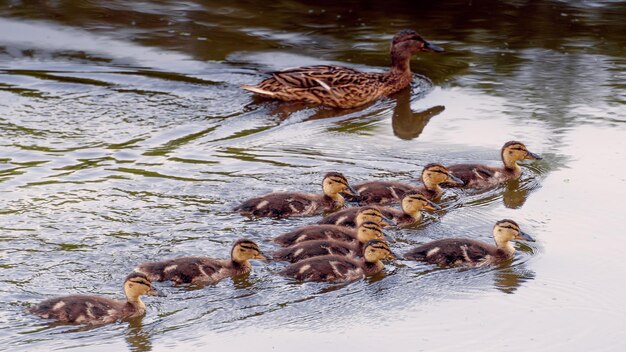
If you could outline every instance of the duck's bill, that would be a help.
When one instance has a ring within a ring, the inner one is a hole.
[[[441,207],[438,205],[430,201],[427,201],[427,205],[423,208],[430,211],[434,211],[441,210]]]
[[[263,260],[272,260],[270,259],[272,258],[264,253],[259,253],[253,258]]]
[[[531,242],[535,242],[535,241],[531,236],[524,232],[520,231],[518,235],[514,238],[517,240],[521,240]]]
[[[461,179],[458,177],[451,174],[448,174],[449,180],[458,185],[461,186],[465,185],[465,182]]]
[[[348,186],[341,192],[351,196],[355,196],[355,197],[359,196],[359,194],[352,186]]]
[[[443,52],[445,51],[443,48],[433,44],[429,42],[425,42],[424,47],[427,51],[439,52]]]
[[[525,158],[525,159],[532,160],[542,160],[543,158],[539,155],[535,153],[529,152],[528,153]]]
[[[380,222],[380,226],[384,228],[387,227],[391,227],[395,225],[385,220],[389,220],[390,219],[382,218],[384,219]]]
[[[389,259],[394,260],[398,260],[396,259],[402,258],[402,257],[395,253],[390,251],[386,258]]]
[[[165,294],[158,290],[154,288],[152,288],[147,292],[147,296],[148,295],[152,296],[165,297]]]

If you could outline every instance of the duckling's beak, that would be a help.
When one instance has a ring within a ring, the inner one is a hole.
[[[393,252],[389,251],[387,256],[386,257],[387,259],[396,260],[399,258],[401,258],[402,257]]]
[[[434,203],[428,200],[426,200],[427,203],[425,207],[424,205],[424,209],[431,211],[441,210],[441,207]]]
[[[254,256],[254,259],[266,260],[267,261],[271,260],[271,256],[269,256],[263,253],[260,252]]]
[[[535,153],[528,151],[528,152],[525,158],[523,159],[532,160],[542,160],[543,158],[539,155]]]
[[[351,196],[359,196],[359,194],[353,187],[348,185],[342,192],[343,193],[344,193]]]
[[[456,176],[450,173],[448,173],[449,181],[451,181],[458,185],[462,186],[465,185],[465,182]]]
[[[152,296],[165,297],[165,294],[152,287],[151,288],[146,294]]]
[[[380,223],[381,228],[390,227],[394,226],[394,225],[384,220],[391,220],[383,217],[383,219]]]
[[[515,240],[521,240],[531,242],[535,242],[535,241],[531,236],[524,232],[520,231],[519,231],[518,235],[515,238]]]
[[[429,42],[426,42],[425,40],[423,48],[427,50],[425,51],[442,52],[446,51],[442,48]]]

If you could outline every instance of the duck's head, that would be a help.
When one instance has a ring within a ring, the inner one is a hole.
[[[383,259],[396,259],[400,257],[393,253],[385,242],[380,240],[371,240],[365,245],[363,253],[363,257],[366,262],[373,263]]]
[[[428,42],[421,37],[415,30],[406,29],[399,32],[393,37],[391,45],[391,52],[393,53],[398,51],[405,52],[409,52],[412,54],[419,52],[442,52],[445,50],[440,47]]]
[[[445,183],[460,185],[464,185],[464,182],[456,176],[452,175],[446,167],[440,164],[432,163],[425,166],[423,170],[421,175],[422,181],[428,190],[438,189],[440,184]]]
[[[519,225],[514,221],[509,219],[505,219],[497,222],[494,226],[493,231],[493,235],[497,245],[502,248],[512,248],[512,246],[509,247],[508,242],[511,241],[523,241],[536,242],[532,237],[520,230]]]
[[[516,141],[510,141],[505,143],[501,150],[501,156],[503,162],[507,167],[517,169],[518,167],[516,163],[520,160],[540,160],[543,158],[537,154],[530,152],[523,143]]]
[[[440,210],[440,207],[429,200],[422,194],[418,192],[406,193],[403,198],[401,203],[402,209],[406,214],[415,215],[419,213],[423,209],[431,211]]]
[[[153,288],[151,282],[145,274],[139,273],[130,273],[126,278],[124,282],[124,290],[125,294],[129,301],[138,301],[141,295],[146,295],[159,296],[160,294],[157,290]]]
[[[267,260],[268,258],[261,251],[256,243],[250,240],[246,239],[238,239],[234,244],[231,253],[231,257],[234,262],[241,263],[247,263],[248,260],[252,259],[256,259]]]
[[[367,221],[359,225],[357,229],[357,239],[362,243],[366,243],[371,240],[379,240],[384,241],[385,239],[382,229],[379,224],[371,221]]]
[[[341,193],[346,194],[352,196],[358,196],[358,192],[351,187],[343,174],[336,172],[330,172],[325,175],[323,182],[323,193],[328,196],[334,198]]]
[[[376,223],[382,227],[386,227],[391,225],[386,221],[392,221],[383,215],[380,210],[375,207],[366,206],[361,208],[357,214],[355,222],[357,226],[359,226],[367,221]]]

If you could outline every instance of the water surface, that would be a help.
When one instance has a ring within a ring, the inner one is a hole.
[[[625,247],[621,199],[626,198],[625,153],[626,7],[623,2],[547,1],[453,1],[408,5],[398,0],[344,7],[333,1],[280,1],[263,5],[247,2],[107,1],[3,2],[0,12],[0,346],[8,350],[109,350],[233,349],[253,345],[260,349],[386,349],[411,347],[415,350],[581,350],[610,351],[624,349],[626,307],[622,300]],[[120,298],[123,277],[139,262],[181,255],[227,256],[234,239],[248,236],[270,252],[272,237],[319,218],[249,220],[231,212],[232,207],[250,196],[283,189],[317,192],[324,172],[341,171],[354,183],[375,178],[410,182],[429,161],[447,164],[471,161],[498,165],[501,144],[516,138],[545,159],[526,164],[521,180],[484,192],[449,191],[441,202],[446,210],[428,216],[424,226],[386,232],[394,249],[401,253],[420,243],[449,236],[463,236],[489,241],[494,221],[512,217],[539,241],[521,245],[513,262],[475,270],[434,270],[430,266],[402,261],[388,264],[383,275],[346,285],[298,284],[277,276],[281,263],[254,263],[252,275],[197,289],[160,285],[168,297],[148,298],[145,318],[98,327],[51,325],[23,312],[27,306],[56,295],[87,292]],[[260,81],[267,71],[309,64],[338,64],[378,72],[388,66],[388,44],[395,31],[412,27],[447,51],[442,54],[424,54],[413,58],[414,86],[361,109],[345,111],[255,100],[238,85]]]

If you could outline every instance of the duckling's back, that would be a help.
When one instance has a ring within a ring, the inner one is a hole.
[[[125,302],[113,300],[101,297],[82,295],[67,296],[49,299],[42,302],[36,306],[29,308],[30,312],[45,319],[54,319],[65,322],[76,323],[90,323],[92,324],[112,322],[132,314],[132,307]]]

